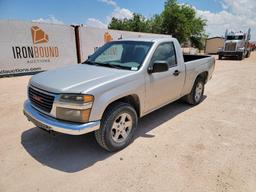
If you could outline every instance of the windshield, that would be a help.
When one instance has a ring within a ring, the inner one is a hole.
[[[240,36],[227,36],[227,40],[242,40],[244,36],[242,35],[238,35]]]
[[[86,64],[103,66],[104,67],[108,67],[122,69],[137,71],[141,66],[147,54],[153,43],[152,42],[130,41],[113,41],[106,44],[102,47],[97,50],[93,55],[89,57],[87,61],[83,62]]]

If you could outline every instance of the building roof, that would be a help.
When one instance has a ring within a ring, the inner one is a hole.
[[[212,37],[207,39],[207,40],[216,39],[226,39],[224,37],[220,37],[216,36],[217,37]]]

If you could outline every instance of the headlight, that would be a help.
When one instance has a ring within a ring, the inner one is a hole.
[[[56,110],[56,116],[59,120],[60,119],[68,121],[83,123],[85,123],[89,121],[90,113],[91,109],[80,110],[78,109],[71,109],[67,108],[57,107]]]
[[[93,102],[94,98],[92,95],[82,95],[68,94],[64,94],[60,96],[60,101],[63,102],[77,103],[80,104],[86,103]]]
[[[239,48],[238,49],[238,50],[243,51],[244,51],[245,48],[243,47]]]
[[[85,123],[89,121],[90,114],[92,105],[94,100],[94,98],[92,95],[64,94],[60,96],[59,102],[56,103],[56,118],[68,121],[83,123]]]

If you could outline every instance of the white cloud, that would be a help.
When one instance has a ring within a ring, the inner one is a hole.
[[[86,23],[87,26],[95,27],[100,28],[107,28],[108,24],[110,23],[112,18],[114,17],[118,19],[125,19],[125,18],[129,19],[133,17],[133,13],[128,9],[119,7],[117,3],[115,1],[111,0],[99,0],[102,2],[113,7],[113,10],[111,14],[107,16],[106,17],[104,22],[99,20],[95,18],[89,18]]]
[[[221,3],[223,9],[224,10],[219,12],[215,13],[209,11],[201,10],[196,9],[198,15],[208,20],[206,30],[208,32],[210,36],[224,36],[226,29],[237,31],[243,30],[241,31],[247,32],[248,28],[252,28],[252,39],[256,41],[256,19],[255,21],[256,15],[256,1],[254,0],[222,0]]]
[[[107,24],[104,23],[97,19],[93,18],[89,18],[86,23],[87,26],[92,27],[101,28],[106,29],[107,28]]]
[[[114,17],[120,19],[125,19],[125,18],[129,19],[133,17],[133,13],[129,10],[125,8],[119,8],[117,9],[116,9],[112,12],[111,19]]]
[[[102,2],[112,6],[115,8],[119,8],[119,7],[115,1],[111,0],[99,0]]]
[[[237,14],[237,15],[241,15],[245,16],[247,15],[251,17],[254,16],[256,16],[255,7],[256,9],[256,1],[254,0],[222,0],[223,3],[221,4],[224,6],[223,8]]]
[[[54,17],[56,16],[50,15],[49,14],[48,18],[40,18],[32,20],[34,22],[50,23],[55,24],[63,24],[65,23],[61,21],[56,18]]]

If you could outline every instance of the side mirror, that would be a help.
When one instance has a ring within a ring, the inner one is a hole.
[[[148,73],[151,73],[149,74],[154,73],[165,72],[169,70],[169,67],[167,62],[165,61],[155,61],[153,64],[153,65],[148,68]]]

